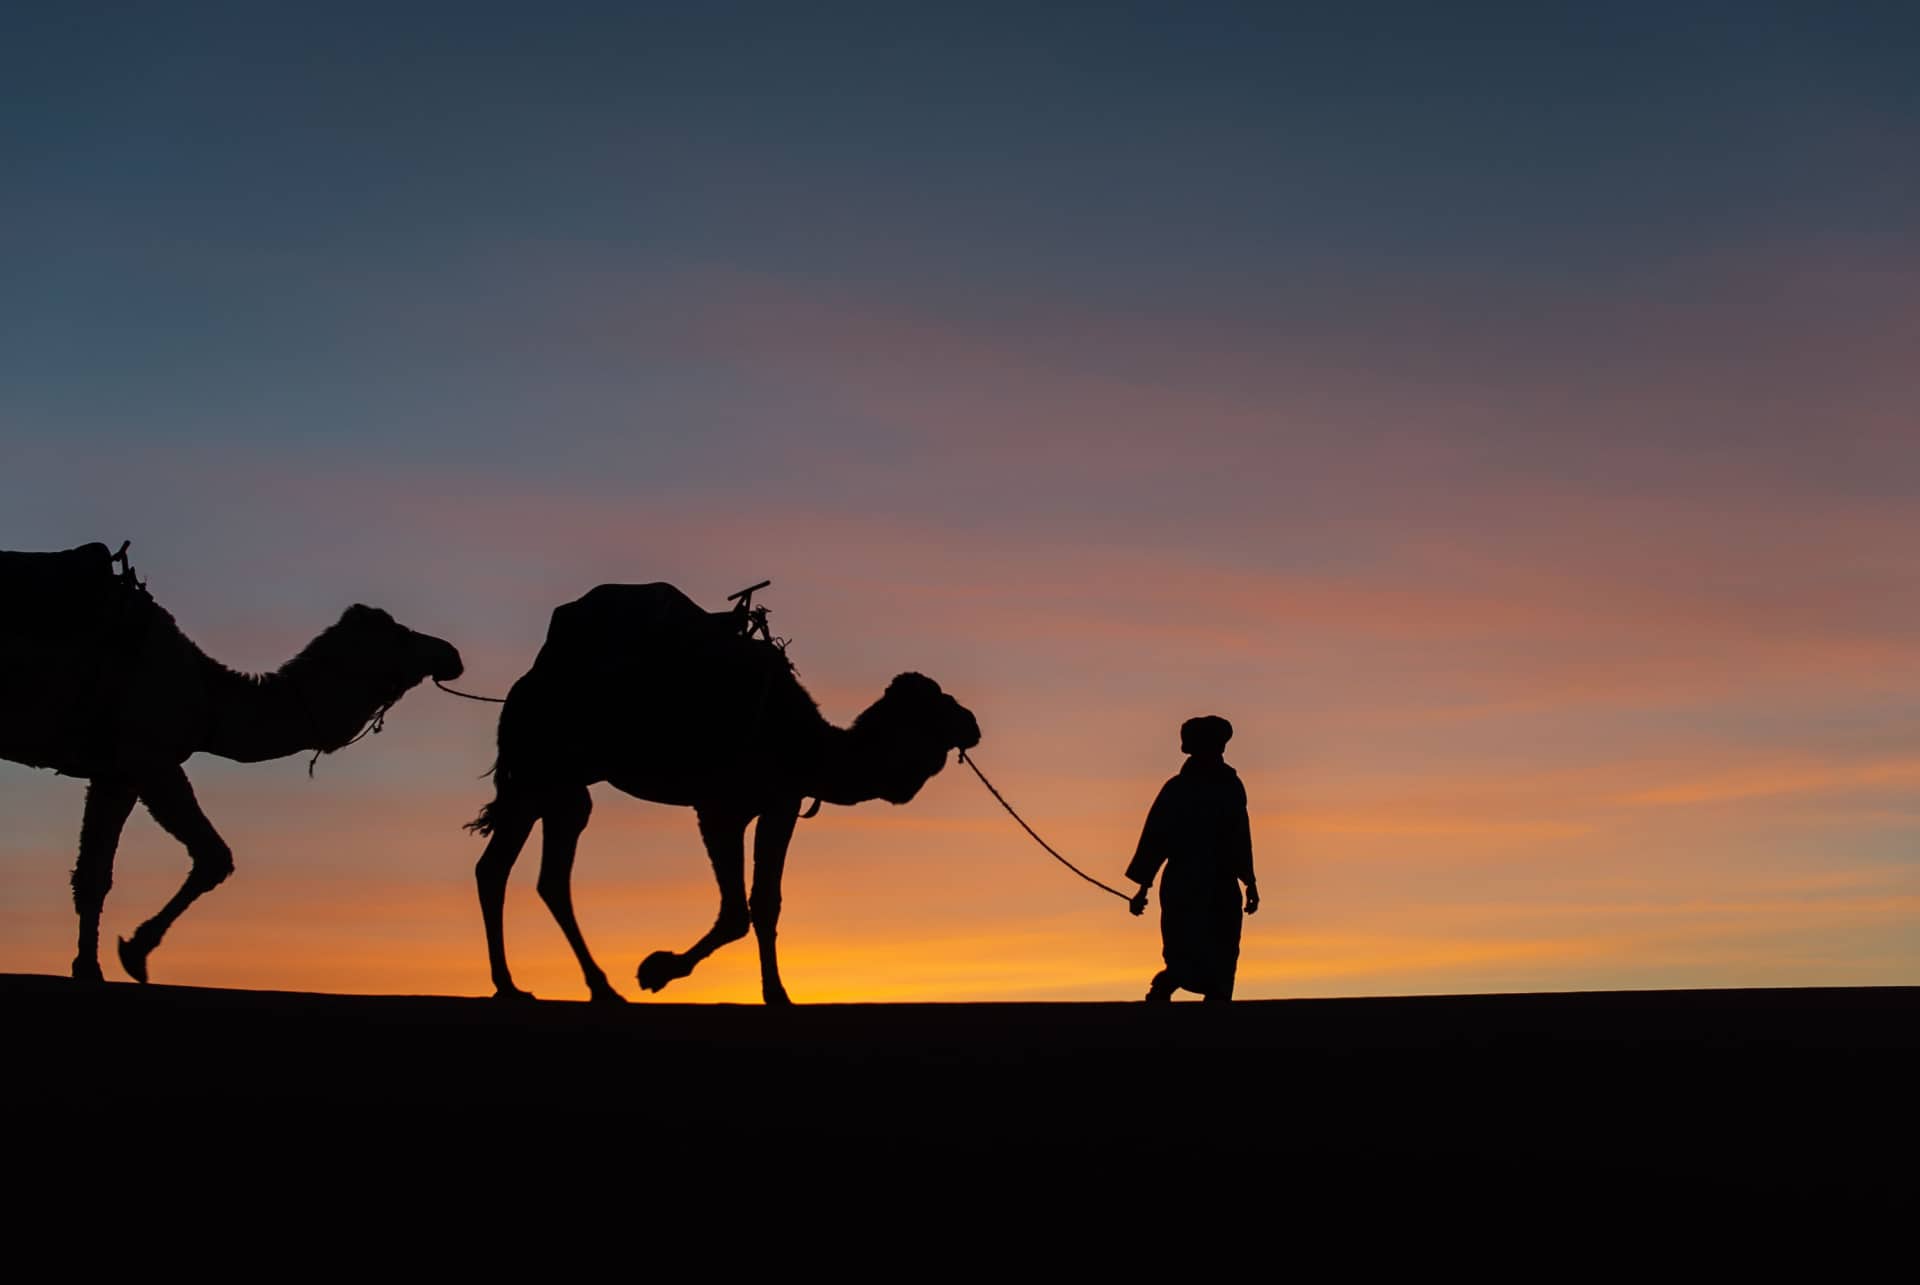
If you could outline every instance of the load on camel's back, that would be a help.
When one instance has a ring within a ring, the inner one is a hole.
[[[115,562],[125,563],[125,548],[116,556],[101,542],[59,552],[0,552],[0,620],[0,681],[5,683],[6,706],[0,713],[0,754],[14,761],[78,776],[106,750],[149,630],[159,623],[172,624],[131,571],[115,574]]]
[[[0,758],[90,780],[72,884],[80,922],[79,949],[71,969],[76,980],[99,981],[98,929],[120,833],[136,802],[144,803],[158,824],[188,849],[193,867],[175,897],[118,946],[122,965],[135,980],[146,981],[148,956],[185,908],[232,872],[231,852],[201,810],[181,765],[197,751],[245,762],[341,748],[426,677],[449,681],[462,673],[460,656],[451,643],[401,626],[384,611],[356,604],[277,671],[257,676],[233,671],[203,653],[144,589],[121,554],[94,543],[61,553],[0,553],[0,703]]]
[[[974,716],[930,679],[916,673],[897,674],[881,697],[843,729],[830,724],[798,681],[781,648],[766,640],[764,613],[740,605],[731,613],[708,613],[671,584],[604,584],[553,611],[547,637],[532,666],[511,688],[500,716],[494,799],[469,827],[490,838],[476,869],[493,982],[500,997],[525,996],[512,979],[505,956],[503,917],[507,878],[536,821],[544,827],[538,890],[572,947],[594,1000],[621,1000],[587,948],[574,914],[569,883],[577,845],[592,809],[589,787],[601,781],[642,800],[692,808],[720,889],[720,909],[712,929],[685,952],[655,951],[637,969],[641,988],[658,992],[721,946],[754,931],[759,944],[763,999],[787,1003],[774,950],[784,861],[803,799],[846,806],[877,798],[902,805],[945,765],[949,751],[976,746],[981,736]],[[751,897],[745,877],[745,830],[756,819]]]

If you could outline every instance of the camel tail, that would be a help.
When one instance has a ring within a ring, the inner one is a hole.
[[[497,828],[502,801],[519,786],[519,777],[533,768],[531,775],[537,778],[541,746],[548,741],[537,684],[530,684],[531,673],[514,684],[501,711],[497,734],[497,751],[494,763],[483,776],[491,776],[496,791],[494,797],[464,829],[479,836],[491,836]]]
[[[496,784],[496,795],[494,800],[483,807],[474,819],[461,827],[466,831],[485,837],[492,835],[495,829],[493,811],[499,800],[498,788],[502,782],[504,776],[497,761],[483,776],[492,776]]]

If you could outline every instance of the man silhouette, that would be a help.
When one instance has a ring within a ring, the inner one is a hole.
[[[1181,750],[1189,756],[1180,773],[1165,783],[1151,808],[1126,877],[1140,886],[1128,905],[1135,917],[1143,914],[1151,881],[1165,865],[1161,894],[1164,968],[1152,979],[1146,1001],[1167,1002],[1177,988],[1205,995],[1208,1002],[1228,1002],[1232,997],[1241,933],[1242,883],[1245,887],[1244,914],[1252,915],[1258,907],[1245,788],[1222,756],[1233,729],[1226,719],[1209,715],[1187,720],[1181,727]]]

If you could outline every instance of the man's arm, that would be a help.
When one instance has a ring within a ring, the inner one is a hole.
[[[1240,789],[1240,805],[1233,833],[1238,877],[1245,886],[1245,913],[1251,915],[1257,912],[1260,902],[1253,864],[1249,813],[1243,784]]]
[[[1163,786],[1150,809],[1133,857],[1126,870],[1125,877],[1139,885],[1139,890],[1129,903],[1133,913],[1139,915],[1145,907],[1147,891],[1165,861],[1168,850],[1172,808],[1171,793],[1176,788],[1176,778]]]

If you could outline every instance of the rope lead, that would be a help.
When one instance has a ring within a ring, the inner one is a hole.
[[[309,762],[308,771],[310,779],[314,776],[314,768],[323,753],[332,753],[350,746],[365,738],[368,734],[377,734],[383,731],[385,717],[399,698],[395,698],[377,709],[367,724],[357,735],[330,750],[316,748]]]
[[[447,686],[436,678],[432,680],[437,688],[448,694],[478,702],[505,704],[505,698],[497,698],[479,695],[457,690]]]
[[[1132,901],[1129,895],[1102,882],[1085,873],[1063,856],[1036,833],[1006,800],[965,752],[960,750],[959,759],[970,768],[992,795],[1016,822],[1051,856],[1083,880],[1125,901]]]

